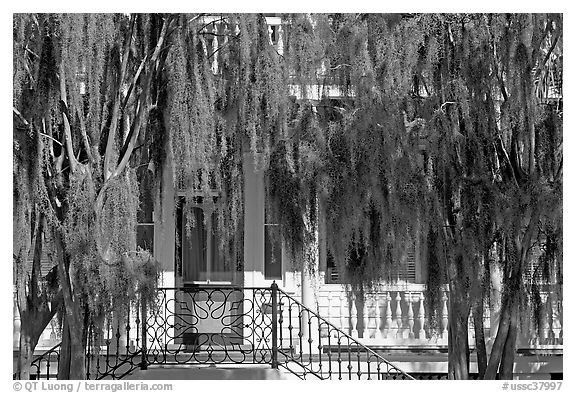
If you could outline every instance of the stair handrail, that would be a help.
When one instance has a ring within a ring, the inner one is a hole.
[[[36,375],[37,379],[40,379],[40,373],[41,367],[40,363],[41,363],[43,359],[47,359],[47,366],[46,379],[50,379],[50,373],[49,375],[50,365],[49,356],[54,353],[56,354],[56,360],[57,368],[59,363],[60,357],[60,352],[59,348],[63,344],[60,342],[41,354],[35,357],[30,364],[30,371],[32,371],[32,367],[36,367],[37,372],[33,375]]]
[[[370,356],[376,358],[380,363],[384,363],[389,367],[388,371],[393,370],[407,379],[411,380],[415,380],[415,378],[399,368],[379,354],[345,332],[341,329],[337,327],[319,314],[317,311],[312,310],[296,299],[278,287],[278,294],[283,296],[299,306],[303,310],[317,318],[321,323],[326,325],[333,330],[338,332],[338,334],[343,336],[350,342],[356,345],[364,351],[370,354]],[[314,371],[310,370],[310,373],[314,374],[320,378],[323,378],[317,375]],[[298,362],[293,360],[302,367],[304,367],[303,363]],[[288,369],[290,371],[294,373],[292,370]],[[282,353],[286,356],[286,353]],[[286,368],[288,367],[282,365]]]

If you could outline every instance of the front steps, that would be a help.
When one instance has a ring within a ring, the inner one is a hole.
[[[268,365],[260,367],[254,365],[237,367],[227,365],[211,366],[178,366],[165,365],[161,366],[152,366],[145,370],[136,370],[129,376],[124,379],[131,380],[274,380],[299,379],[295,376],[291,376],[280,369],[273,369]]]

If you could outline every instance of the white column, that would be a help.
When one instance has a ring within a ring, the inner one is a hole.
[[[213,29],[213,34],[214,34],[211,42],[212,50],[212,54],[211,52],[212,58],[211,65],[213,74],[217,74],[218,72],[218,39],[217,35],[218,33],[216,24],[214,24]]]
[[[314,234],[313,238],[311,243],[307,245],[304,254],[304,262],[301,268],[302,273],[301,276],[302,304],[309,309],[313,311],[318,311],[315,293],[317,289],[315,284],[318,283],[319,249],[318,228],[313,226],[309,219],[309,214],[304,214],[304,224],[308,232]],[[308,328],[308,313],[304,313],[302,322],[303,330],[303,339],[306,338],[306,342],[309,337]],[[318,320],[313,318],[310,328],[314,339],[318,339]],[[311,207],[316,210],[316,217],[318,217],[318,205]],[[317,342],[312,344],[317,346],[319,343]],[[315,272],[316,276],[312,276]]]
[[[426,334],[424,329],[425,317],[424,295],[424,293],[420,293],[419,300],[419,310],[418,319],[420,324],[419,337],[420,340],[426,339]]]
[[[280,23],[277,27],[277,50],[278,54],[282,56],[283,54],[283,31],[282,26]]]
[[[350,314],[351,330],[350,335],[354,338],[358,338],[357,321],[357,312],[355,299],[355,295],[351,293],[351,299],[350,297],[351,302],[350,307],[351,305]]]
[[[15,350],[19,349],[20,331],[21,324],[21,320],[17,303],[17,295],[16,297],[17,291],[16,286],[13,286],[13,349]]]
[[[273,45],[273,41],[272,37],[273,31],[272,27],[269,23],[267,26],[267,28],[268,36],[270,45]]]
[[[381,320],[380,302],[380,298],[379,293],[375,293],[374,300],[375,312],[374,316],[375,322],[374,326],[375,328],[374,337],[375,339],[379,339],[382,337],[382,333],[380,328]]]
[[[386,295],[386,315],[385,338],[389,338],[393,337],[391,332],[392,330],[392,318],[391,301],[391,297],[389,292],[387,291],[385,297]]]
[[[414,315],[412,301],[412,297],[410,292],[409,292],[405,294],[405,298],[408,304],[408,309],[407,313],[408,319],[408,338],[412,339],[415,337],[414,334]]]
[[[160,262],[163,273],[163,286],[172,286],[180,284],[174,282],[174,278],[175,264],[174,260],[175,252],[175,231],[176,227],[175,218],[175,193],[172,169],[172,158],[170,153],[166,158],[167,161],[162,175],[163,179],[163,191],[162,195],[157,194],[153,217],[154,219],[154,248],[153,253],[156,260]],[[163,198],[160,204],[160,196]]]
[[[344,318],[345,312],[345,296],[343,291],[340,291],[340,295],[339,297],[340,301],[339,318],[339,326],[342,331],[347,331],[345,324]]]
[[[331,323],[332,323],[331,313],[332,301],[332,293],[330,292],[328,292],[327,297],[327,305],[326,320]]]
[[[397,295],[395,299],[396,301],[396,307],[395,314],[397,327],[396,338],[403,338],[402,335],[402,317],[401,302],[401,298],[400,291],[397,291]]]
[[[367,305],[368,299],[365,295],[363,301],[363,333],[362,337],[365,339],[369,338],[369,333],[368,326],[369,322],[368,313],[368,309]]]
[[[442,339],[448,339],[448,308],[447,304],[448,298],[446,291],[443,291],[442,298],[442,333],[441,335]]]
[[[245,183],[244,187],[244,286],[249,287],[254,287],[263,285],[264,277],[264,210],[265,198],[263,172],[256,169],[252,153],[245,153],[243,166]]]

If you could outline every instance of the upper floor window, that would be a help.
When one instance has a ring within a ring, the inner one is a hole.
[[[152,176],[145,166],[143,166],[137,169],[137,176],[139,183],[139,187],[140,205],[137,214],[137,246],[152,253],[154,252],[154,204],[152,180]]]
[[[265,223],[264,228],[264,245],[265,250],[264,257],[265,279],[282,279],[282,246],[280,228],[280,224],[275,224]]]
[[[384,281],[394,282],[417,283],[416,248],[415,242],[407,250],[404,257],[396,264],[382,273]],[[333,255],[327,250],[326,261],[326,267],[325,282],[328,284],[339,283],[337,284],[349,283],[348,273],[336,265]],[[348,266],[353,266],[359,264],[362,257],[362,251],[353,251],[349,257]]]

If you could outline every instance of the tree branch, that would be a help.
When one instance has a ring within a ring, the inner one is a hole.
[[[62,143],[51,136],[44,133],[40,132],[39,135],[48,138],[54,142],[55,142],[61,146],[62,147],[63,147]]]
[[[536,206],[533,207],[532,210],[529,223],[525,232],[522,239],[521,246],[521,256],[523,262],[527,259],[528,252],[530,248],[530,244],[531,244],[534,232],[540,219],[540,204],[538,200],[536,200]]]
[[[539,64],[538,68],[536,71],[534,76],[534,80],[539,80],[539,79],[544,67],[556,46],[560,36],[560,29],[558,29],[555,36],[553,41],[545,56],[543,61]]]
[[[64,138],[67,152],[70,163],[70,168],[72,172],[76,172],[76,166],[77,162],[73,151],[71,130],[69,120],[69,113],[67,105],[66,92],[66,78],[64,64],[62,59],[60,66],[60,87],[61,103],[63,104],[62,113],[63,120],[64,126]]]
[[[125,111],[124,110],[128,103],[129,99],[131,96],[133,90],[139,78],[148,58],[148,55],[146,55],[140,64],[135,75],[128,88],[127,93],[122,104],[121,111]]]
[[[27,127],[31,126],[30,125],[30,124],[23,116],[14,106],[13,108],[13,114],[17,116],[22,123]]]
[[[225,22],[226,20],[227,19],[223,17],[219,19],[216,19],[205,24],[197,30],[197,34],[202,34],[202,30],[203,30],[210,25],[213,24],[215,25],[218,22]],[[190,20],[189,23],[193,22],[193,21],[198,19],[206,15],[207,14],[200,14]]]
[[[519,189],[519,184],[516,178],[514,167],[504,145],[502,137],[500,131],[498,127],[496,127],[498,135],[498,137],[502,151],[507,161],[511,171],[513,179],[517,189]]]
[[[215,50],[207,56],[207,60],[208,60],[218,53],[220,50],[230,45],[230,41],[227,41],[221,45]],[[239,35],[229,35],[230,38],[237,39],[239,38],[241,33],[237,34]]]
[[[151,83],[157,64],[159,55],[163,46],[171,20],[169,17],[163,25],[157,44],[150,60],[150,68],[146,76],[146,80],[139,98],[139,102],[136,117],[124,144],[118,166],[110,177],[112,178],[117,176],[121,173],[128,163],[138,137],[144,119],[144,115],[148,108],[147,105],[148,97]]]
[[[77,113],[79,118],[80,124],[80,128],[82,136],[82,140],[84,144],[86,152],[89,162],[93,162],[93,158],[90,145],[87,134],[85,121],[84,120],[84,116],[82,108],[78,107],[80,108],[77,108]]]
[[[495,70],[495,74],[500,86],[501,93],[505,102],[508,100],[508,96],[504,82],[498,66],[497,59],[497,52],[494,34],[493,33],[490,27],[490,22],[488,21],[488,17],[484,14],[484,19],[488,32],[490,36],[490,42],[492,47],[493,55],[493,65]]]
[[[130,21],[130,27],[128,36],[124,43],[124,47],[123,56],[119,78],[113,106],[111,121],[108,135],[104,160],[104,180],[108,179],[111,175],[113,162],[113,158],[114,140],[120,111],[122,87],[127,67],[130,50],[130,46],[135,22],[135,15],[132,13]]]
[[[34,248],[33,261],[30,279],[29,282],[30,291],[29,294],[29,298],[32,299],[32,304],[35,304],[38,297],[38,290],[39,292],[38,284],[41,268],[41,259],[43,248],[42,236],[43,232],[44,222],[44,215],[40,212],[37,220],[36,231],[34,238]]]

